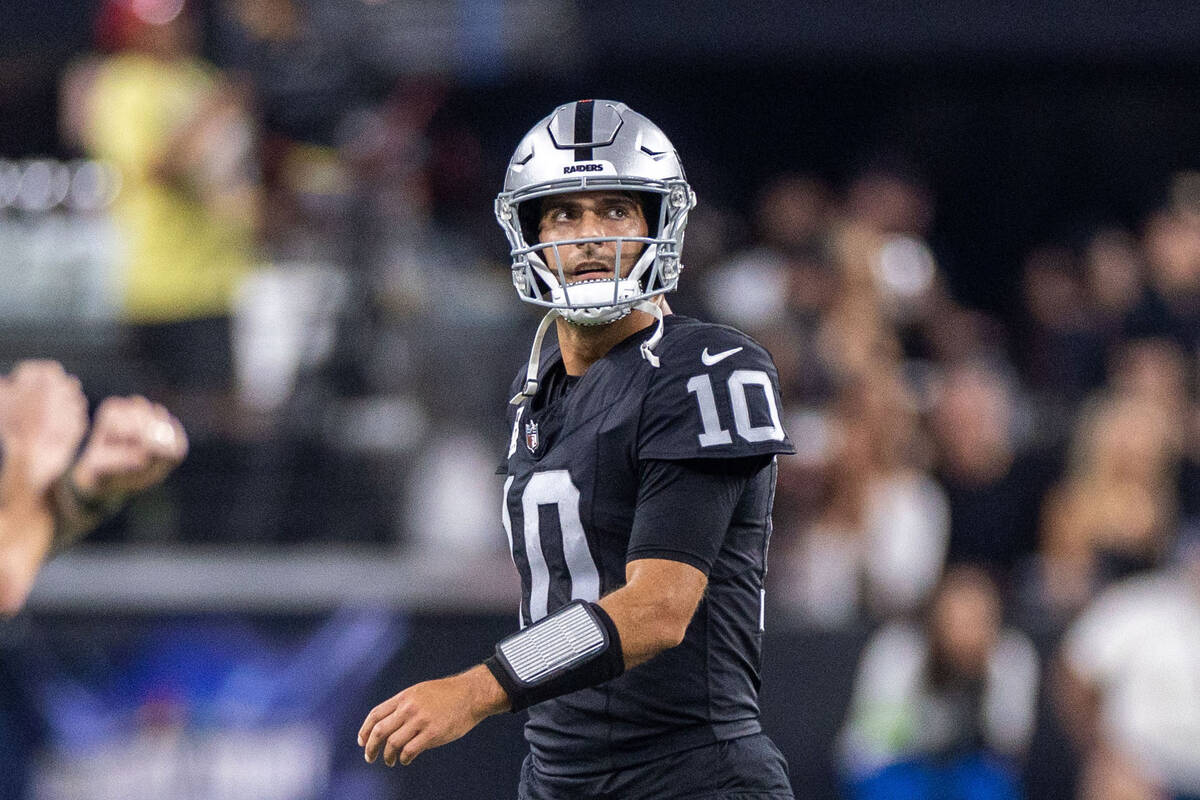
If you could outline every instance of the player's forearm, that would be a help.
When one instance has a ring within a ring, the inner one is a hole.
[[[654,604],[645,603],[639,598],[626,593],[622,589],[603,598],[599,603],[613,620],[619,632],[626,670],[632,668],[649,660],[660,653],[681,643],[686,630],[686,621],[682,624],[671,615],[662,613]]]
[[[685,564],[654,559],[631,562],[627,571],[628,580],[625,586],[601,599],[599,603],[612,619],[619,632],[626,668],[632,668],[681,643],[707,584],[706,577],[698,570]]]
[[[596,602],[574,600],[496,644],[496,653],[483,664],[511,702],[511,708],[517,710],[610,680],[681,642],[707,584],[707,577],[699,569],[677,561],[649,558],[632,561],[627,565],[625,586]]]
[[[53,535],[53,551],[62,550],[80,539],[97,526],[101,515],[88,512],[72,492],[60,483],[54,494]]]
[[[54,518],[48,503],[42,498],[8,496],[0,506],[0,615],[11,617],[21,610],[37,576],[38,571],[50,552],[54,526]]]
[[[92,530],[104,519],[120,508],[125,498],[107,498],[97,494],[94,481],[84,476],[77,463],[56,483],[52,495],[52,508],[54,519],[53,551],[59,551],[74,543]]]

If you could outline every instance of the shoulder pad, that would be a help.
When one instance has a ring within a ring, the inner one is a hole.
[[[781,424],[781,404],[777,371],[769,353],[746,334],[729,327],[709,324],[694,324],[676,327],[660,344],[660,367],[654,370],[643,404],[638,444],[639,458],[648,459],[732,458],[795,452]]]

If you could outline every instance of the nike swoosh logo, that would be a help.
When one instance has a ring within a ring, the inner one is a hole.
[[[702,352],[701,357],[702,363],[706,366],[712,366],[728,357],[733,355],[745,349],[739,346],[735,348],[710,355],[706,346]]]

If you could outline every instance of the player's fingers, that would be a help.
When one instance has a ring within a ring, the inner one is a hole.
[[[189,443],[186,431],[180,421],[172,415],[168,415],[168,422],[171,426],[174,434],[174,449],[172,456],[176,462],[183,460],[189,449]]]
[[[58,368],[40,372],[33,380],[25,384],[32,395],[38,398],[50,408],[56,411],[75,411],[86,407],[86,400],[80,380],[73,375],[68,374]]]
[[[371,730],[368,734],[364,746],[364,758],[367,763],[374,763],[378,757],[387,737],[391,734],[392,728],[381,720]]]
[[[408,741],[399,754],[399,763],[404,766],[411,764],[414,759],[420,754],[431,747],[433,738],[431,734],[427,731],[420,731]]]
[[[371,731],[380,720],[391,714],[395,707],[395,696],[373,708],[368,714],[359,730],[357,739],[359,746],[365,746],[368,737]]]
[[[104,399],[96,411],[95,420],[95,430],[97,435],[107,442],[127,440],[132,434],[136,425],[135,419],[136,413],[134,405],[128,402],[128,398],[116,397],[110,397]]]
[[[118,446],[109,448],[106,452],[95,458],[92,463],[99,474],[107,479],[133,478],[150,470],[152,465],[152,459],[150,454],[144,450],[136,448]]]
[[[61,387],[58,401],[55,406],[56,416],[74,429],[73,433],[78,432],[81,437],[88,425],[87,408],[87,399],[77,378],[70,376],[70,380]]]
[[[66,372],[59,362],[46,360],[33,360],[19,363],[6,380],[9,385],[50,401],[62,403],[77,397],[82,398],[82,385],[77,377]]]
[[[136,452],[147,462],[137,468],[144,469],[152,457],[157,457],[159,447],[173,447],[174,431],[164,422],[165,429],[160,426],[148,402],[144,404],[132,402],[115,407],[105,420],[103,424],[102,440],[104,444]],[[152,438],[158,436],[160,444],[157,448]]]
[[[395,731],[387,738],[383,753],[383,760],[386,766],[394,767],[402,752],[410,746],[411,741],[422,734],[415,722],[408,719],[405,724]]]
[[[163,406],[156,404],[151,408],[151,415],[145,433],[148,447],[155,458],[173,462],[182,458],[187,448],[186,436],[181,425]]]
[[[365,746],[368,735],[375,725],[378,718],[376,713],[378,709],[373,709],[366,717],[357,734],[356,740],[358,745],[361,747]]]
[[[369,763],[373,763],[384,748],[388,738],[403,726],[407,717],[398,707],[394,712],[378,720],[368,735],[364,747],[364,755]]]
[[[18,362],[12,371],[11,376],[18,381],[26,381],[31,380],[40,381],[67,374],[60,362],[48,359],[27,359]]]
[[[144,424],[149,418],[152,405],[144,396],[134,396],[114,396],[106,398],[97,409],[96,424],[106,430],[126,436],[140,424]]]

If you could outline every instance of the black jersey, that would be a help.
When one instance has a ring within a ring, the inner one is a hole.
[[[645,329],[614,347],[577,380],[567,380],[558,351],[548,352],[542,361],[539,395],[509,410],[510,437],[502,517],[522,584],[521,623],[530,624],[575,598],[593,601],[623,585],[641,479],[649,462],[756,458],[763,465],[745,485],[717,553],[703,560],[710,583],[682,643],[607,683],[532,706],[525,734],[542,769],[561,774],[603,771],[633,765],[674,751],[757,732],[762,600],[775,474],[773,455],[793,451],[781,425],[777,373],[768,353],[745,334],[730,328],[669,314],[661,342],[654,348],[661,365],[654,368],[638,350],[653,329]],[[642,542],[637,558],[649,554],[699,564],[687,544]],[[514,392],[524,384],[523,371],[514,383]]]

